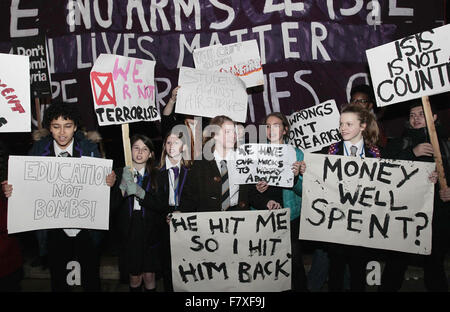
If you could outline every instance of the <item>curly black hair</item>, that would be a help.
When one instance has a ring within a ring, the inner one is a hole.
[[[72,120],[77,128],[79,128],[80,124],[81,117],[76,105],[77,104],[61,103],[53,103],[44,111],[43,125],[45,128],[50,129],[50,125],[52,121],[61,117]]]

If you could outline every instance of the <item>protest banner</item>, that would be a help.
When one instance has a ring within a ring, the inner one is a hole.
[[[98,124],[101,126],[115,124],[120,124],[144,121],[152,121],[160,119],[159,113],[155,103],[155,92],[154,69],[156,62],[147,60],[108,54],[101,54],[96,61],[90,73],[92,94],[94,99],[94,109],[97,115]]]
[[[214,72],[186,67],[181,67],[179,71],[179,78],[178,83],[181,87],[178,92],[175,110],[176,113],[201,116],[212,118],[219,115],[226,115],[235,121],[245,123],[247,115],[247,105],[248,97],[244,83],[237,77],[229,73]]]
[[[330,100],[320,104],[312,106],[306,109],[294,113],[287,117],[290,125],[289,138],[289,143],[295,146],[303,151],[312,152],[320,150],[324,147],[341,140],[339,129],[340,114],[338,109],[334,100]]]
[[[398,251],[417,254],[431,254],[431,242],[434,190],[434,185],[429,180],[429,176],[436,166],[432,163],[376,159],[305,153],[305,160],[308,168],[303,176],[302,208],[299,238],[309,240],[322,241]]]
[[[41,229],[64,228],[79,228],[109,230],[109,209],[110,189],[106,184],[106,176],[111,172],[112,160],[89,157],[76,158],[72,157],[14,156],[10,156],[8,166],[8,183],[14,186],[14,191],[8,202],[8,234]]]
[[[205,70],[224,72],[231,73],[243,80],[247,88],[263,85],[264,83],[264,79],[261,60],[257,41],[255,40],[244,41],[225,45],[220,44],[197,49],[193,50],[193,56],[195,68]]]
[[[227,160],[228,173],[231,179],[238,184],[256,184],[260,181],[265,181],[270,185],[282,187],[293,187],[294,175],[291,169],[293,164],[296,160],[296,153],[294,147],[288,144],[242,144],[237,149],[234,158]]]
[[[233,291],[244,292],[264,291],[269,292],[289,290],[291,286],[291,264],[290,219],[290,210],[287,208],[278,210],[184,213],[173,214],[170,225],[170,234],[172,261],[172,272],[174,291],[209,292]]]
[[[31,132],[31,127],[30,91],[30,65],[28,56],[20,56],[0,53],[0,68],[2,68],[0,75],[0,132]]]
[[[421,97],[445,92],[450,90],[450,67],[449,63],[450,53],[449,40],[450,42],[450,25],[445,25],[440,27],[405,37],[401,39],[370,49],[366,51],[367,58],[369,65],[372,82],[378,106],[385,106]]]

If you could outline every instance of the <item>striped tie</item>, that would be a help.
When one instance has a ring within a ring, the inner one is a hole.
[[[357,150],[358,150],[357,146],[352,145],[350,148],[351,154],[351,156],[356,156]]]
[[[230,194],[229,185],[228,174],[227,165],[225,160],[221,160],[221,168],[222,188],[222,202],[221,207],[222,211],[223,211],[227,210],[230,206]]]

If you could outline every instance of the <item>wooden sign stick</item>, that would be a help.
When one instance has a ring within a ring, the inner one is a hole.
[[[422,99],[423,109],[426,121],[431,143],[433,147],[433,152],[439,179],[440,189],[446,189],[447,185],[440,149],[436,131],[433,116],[430,105],[429,96],[423,96]]]
[[[41,109],[40,101],[39,97],[35,97],[35,101],[36,117],[38,125],[38,128],[39,130],[42,129],[41,114]]]
[[[132,166],[131,146],[129,134],[129,124],[127,123],[121,125],[122,127],[122,136],[124,152],[125,160],[125,165],[129,167],[131,170]]]

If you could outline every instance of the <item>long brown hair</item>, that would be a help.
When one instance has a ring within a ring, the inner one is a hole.
[[[283,125],[283,128],[286,132],[287,133],[283,135],[283,139],[286,143],[286,141],[289,136],[290,125],[288,120],[286,116],[283,113],[279,112],[272,112],[264,118],[263,124],[266,125],[267,121],[269,117],[275,117],[281,120]]]
[[[145,171],[150,175],[151,181],[151,186],[155,191],[157,188],[157,179],[158,169],[156,165],[155,156],[155,149],[153,144],[150,138],[142,134],[134,134],[130,139],[131,147],[136,141],[140,140],[149,148],[150,152],[150,157],[147,161],[145,167]]]
[[[165,147],[167,141],[170,136],[173,135],[175,136],[182,141],[182,145],[183,145],[187,146],[187,142],[192,140],[188,138],[186,138],[186,136],[183,132],[171,131],[165,136],[165,137],[163,141],[163,146],[161,155],[159,168],[161,169],[162,168],[166,165],[166,161],[165,161],[167,154]],[[184,156],[185,152],[183,150],[181,161],[181,165],[185,167],[190,167],[193,161],[194,160],[186,160]]]
[[[378,139],[379,134],[379,130],[374,114],[368,110],[361,106],[356,104],[348,104],[342,107],[341,114],[346,113],[353,113],[357,115],[359,120],[361,124],[366,124],[366,126],[362,133],[363,138],[366,145],[371,146],[375,146]]]

